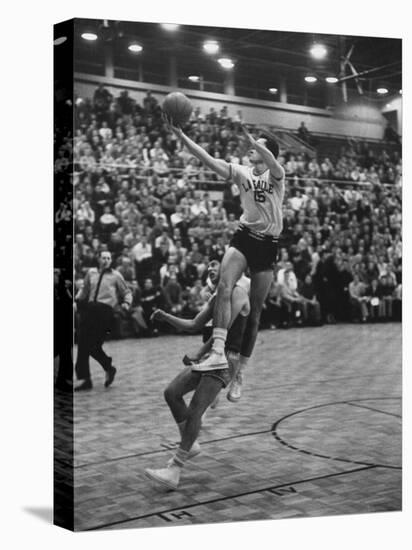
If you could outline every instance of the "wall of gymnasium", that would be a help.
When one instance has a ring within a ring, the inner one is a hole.
[[[346,103],[342,103],[333,109],[321,109],[272,101],[256,100],[223,94],[204,92],[180,88],[182,92],[186,93],[196,107],[200,107],[202,114],[208,113],[211,107],[220,110],[225,104],[228,108],[229,116],[234,117],[238,110],[242,111],[243,120],[247,123],[272,125],[277,127],[296,130],[303,120],[310,131],[366,139],[382,139],[386,122],[381,112],[381,107],[364,99],[356,97],[351,99]],[[141,104],[149,88],[160,103],[167,93],[171,91],[170,87],[127,80],[75,73],[74,88],[76,95],[83,98],[92,98],[97,85],[101,82],[116,98],[125,88],[131,97]]]
[[[389,99],[385,104],[382,109],[382,113],[387,113],[394,112],[394,116],[396,121],[394,130],[395,129],[400,136],[402,136],[402,96],[398,94],[394,97]]]

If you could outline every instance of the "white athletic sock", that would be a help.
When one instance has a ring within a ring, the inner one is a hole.
[[[224,352],[225,345],[227,336],[227,329],[218,328],[214,328],[212,336],[213,336],[213,350],[219,354],[223,354]]]
[[[189,452],[184,450],[179,447],[176,452],[173,458],[172,467],[175,466],[175,467],[182,468],[188,459]]]

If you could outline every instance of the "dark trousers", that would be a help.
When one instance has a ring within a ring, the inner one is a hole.
[[[73,379],[73,369],[72,346],[73,341],[72,334],[73,328],[72,324],[73,318],[73,311],[71,303],[70,305],[70,309],[55,309],[54,340],[54,358],[59,357],[59,363],[56,384],[63,384]]]
[[[75,369],[77,378],[81,380],[90,379],[90,375],[89,356],[93,357],[103,368],[106,372],[112,364],[112,359],[104,352],[102,348],[106,335],[111,330],[113,322],[113,309],[105,304],[94,302],[89,302],[80,313],[80,320],[78,330],[78,351]]]

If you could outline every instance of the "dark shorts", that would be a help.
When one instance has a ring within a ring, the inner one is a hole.
[[[201,373],[201,376],[205,377],[206,376],[212,377],[218,380],[222,383],[223,388],[227,387],[227,386],[231,380],[231,376],[229,368],[224,368],[226,369],[219,369],[208,371]]]
[[[230,245],[240,251],[245,257],[249,268],[252,273],[267,271],[273,269],[278,257],[278,239],[267,235],[262,235],[254,232],[241,225],[231,240]]]
[[[206,325],[208,326],[204,326],[202,332],[202,339],[203,343],[205,343],[212,337],[213,333],[213,326],[211,325]]]
[[[233,322],[228,332],[227,337],[225,348],[226,353],[229,352],[240,353],[248,317],[243,315],[239,314]]]

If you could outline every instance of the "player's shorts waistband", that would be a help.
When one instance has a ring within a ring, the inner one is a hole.
[[[278,243],[279,239],[279,238],[274,236],[263,233],[257,232],[240,223],[239,226],[239,230],[244,231],[251,237],[257,240],[262,241],[277,243]]]

